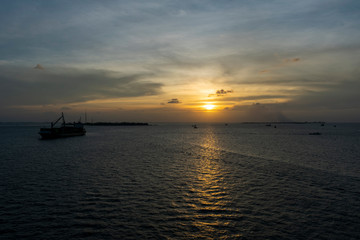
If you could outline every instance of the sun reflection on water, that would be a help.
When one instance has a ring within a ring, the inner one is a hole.
[[[207,133],[200,139],[199,144],[201,147],[199,152],[193,163],[194,167],[193,174],[188,202],[190,203],[192,210],[192,214],[191,218],[193,219],[192,225],[196,230],[191,238],[196,238],[213,239],[216,234],[218,236],[226,233],[226,228],[230,223],[229,219],[232,217],[231,199],[226,181],[227,171],[221,161],[221,152],[218,148],[218,140],[216,134],[212,128],[206,129]]]

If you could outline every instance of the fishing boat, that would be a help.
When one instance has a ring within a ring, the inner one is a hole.
[[[319,132],[310,132],[309,135],[321,135],[321,133]]]
[[[66,123],[65,120],[63,112],[61,116],[56,121],[52,122],[51,123],[51,127],[49,128],[40,128],[39,134],[41,135],[42,139],[49,139],[60,138],[76,136],[82,136],[86,134],[86,131],[83,124],[82,125],[81,121],[72,123]],[[62,120],[61,126],[57,127],[56,128],[56,124],[61,120]]]

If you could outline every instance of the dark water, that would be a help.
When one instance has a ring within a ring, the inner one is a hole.
[[[44,141],[37,136],[39,126],[35,124],[0,124],[0,131],[0,191],[0,238],[5,239],[360,239],[360,124],[340,124],[321,127],[317,124],[295,125],[279,125],[275,128],[258,125],[230,124],[229,126],[200,124],[197,130],[188,125],[161,124],[157,126],[109,127],[87,127],[87,136]],[[308,135],[319,130],[323,135]]]

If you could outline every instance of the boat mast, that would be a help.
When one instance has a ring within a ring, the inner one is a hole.
[[[62,113],[63,125],[65,128],[65,124],[66,124],[63,112]]]
[[[63,119],[63,124],[65,127],[65,121],[63,112],[62,111],[62,116],[56,120],[56,121],[51,123],[51,128],[53,128],[56,124],[57,123],[62,119]]]

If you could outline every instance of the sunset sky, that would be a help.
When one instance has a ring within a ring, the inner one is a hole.
[[[135,1],[47,0],[3,0],[0,6],[0,122],[11,121],[52,121],[64,112],[69,120],[76,120],[86,112],[90,121],[196,122],[290,121],[360,121],[360,0],[313,0],[205,1],[201,0],[187,1],[157,1],[151,0]]]

